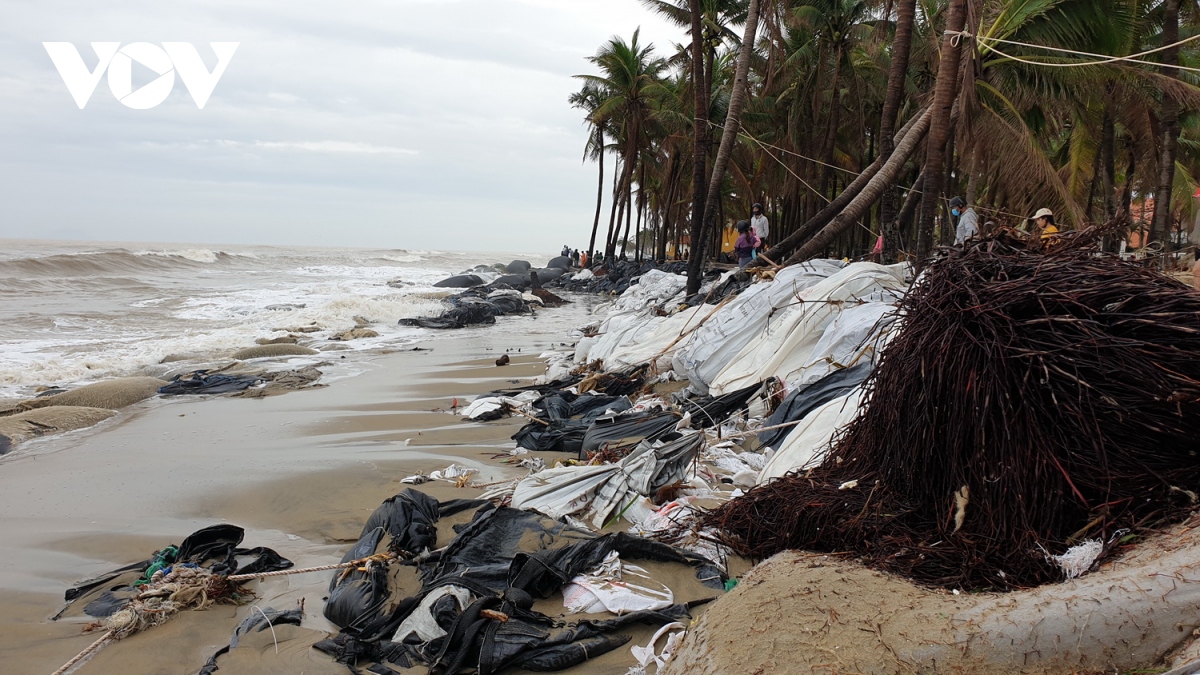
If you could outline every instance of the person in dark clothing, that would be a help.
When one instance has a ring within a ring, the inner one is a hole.
[[[735,243],[734,250],[738,260],[739,267],[743,268],[753,260],[754,252],[761,244],[759,239],[756,235],[751,227],[749,222],[744,220],[737,223],[737,229],[739,233],[739,237]]]

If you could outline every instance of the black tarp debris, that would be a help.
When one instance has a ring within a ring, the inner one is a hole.
[[[850,368],[835,371],[806,387],[799,388],[789,393],[772,415],[763,424],[764,428],[801,420],[815,409],[837,398],[845,395],[863,383],[870,374],[872,367],[870,363],[862,363]],[[758,434],[758,440],[764,446],[777,449],[796,426],[792,425]]]
[[[537,451],[580,452],[586,432],[596,419],[610,411],[617,412],[627,410],[632,406],[628,398],[621,396],[609,396],[586,394],[580,395],[565,391],[555,391],[544,396],[530,405],[538,412],[535,416],[549,424],[532,421],[524,426],[512,437],[519,447]]]
[[[221,648],[210,657],[203,668],[199,671],[198,675],[210,675],[219,670],[217,659],[231,650],[237,648],[242,636],[253,631],[262,631],[281,625],[291,625],[300,626],[303,619],[303,600],[294,608],[287,610],[279,610],[269,607],[264,610],[255,609],[234,631],[229,644]]]
[[[679,402],[680,409],[691,416],[691,426],[699,428],[707,428],[715,426],[725,421],[739,410],[746,408],[748,401],[763,389],[765,383],[757,383],[747,387],[716,397],[704,396],[685,399]]]
[[[681,418],[679,414],[673,411],[635,413],[599,419],[589,427],[582,440],[581,453],[591,452],[607,447],[623,447],[635,445],[643,439],[654,440],[661,438],[673,430]]]
[[[264,381],[262,377],[251,375],[241,375],[216,373],[210,374],[208,370],[197,370],[186,374],[176,375],[170,383],[157,389],[159,393],[165,395],[185,395],[218,394],[242,391]]]
[[[380,567],[367,587],[361,584],[363,572],[335,575],[330,601],[341,605],[333,612],[327,605],[326,616],[344,630],[337,636],[314,645],[357,673],[373,662],[367,672],[388,673],[389,665],[404,668],[426,665],[431,673],[495,673],[508,667],[547,672],[570,667],[626,643],[629,638],[605,635],[631,623],[662,624],[688,617],[688,606],[677,604],[658,611],[635,612],[609,621],[582,621],[565,626],[531,608],[535,597],[548,598],[577,575],[594,567],[613,551],[631,560],[652,560],[689,565],[697,570],[697,580],[714,589],[722,589],[726,577],[711,561],[691,553],[622,532],[598,536],[532,512],[484,504],[444,549],[436,550],[436,534],[429,531],[440,515],[466,507],[467,501],[439,504],[426,495],[410,489],[385,502],[364,527],[364,536],[347,554],[349,558],[389,550],[418,569],[423,587],[417,594],[400,600],[392,596],[387,570]],[[364,609],[361,617],[347,614],[350,606]],[[360,597],[348,602],[350,593]]]
[[[173,545],[165,547],[146,560],[119,568],[99,576],[79,582],[65,592],[66,605],[52,618],[57,619],[75,602],[84,598],[90,599],[83,612],[98,619],[108,616],[124,607],[136,592],[136,586],[150,578],[155,571],[179,564],[188,564],[206,567],[219,575],[250,574],[288,569],[294,564],[268,547],[240,548],[245,533],[243,528],[227,524],[218,524],[198,530],[187,537],[177,546]]]

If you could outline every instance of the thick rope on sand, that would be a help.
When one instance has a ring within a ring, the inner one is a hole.
[[[219,603],[236,603],[235,593],[239,582],[263,578],[332,570],[356,568],[365,571],[374,565],[389,564],[399,559],[395,554],[385,553],[337,564],[258,573],[225,576],[214,574],[210,569],[188,565],[175,565],[167,574],[163,569],[154,573],[150,581],[127,606],[108,617],[103,621],[88,625],[84,631],[106,630],[105,634],[58,669],[51,675],[63,675],[107,645],[164,623],[181,611],[189,609],[202,610]]]

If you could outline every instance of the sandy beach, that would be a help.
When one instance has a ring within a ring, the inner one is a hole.
[[[336,563],[359,534],[365,519],[382,500],[402,491],[401,478],[458,463],[480,469],[479,482],[518,474],[490,457],[513,447],[509,437],[522,422],[510,419],[484,424],[464,422],[448,411],[456,398],[461,405],[479,393],[528,381],[545,370],[536,355],[564,341],[565,327],[584,324],[586,304],[578,303],[531,318],[506,319],[496,326],[433,336],[415,345],[432,351],[405,351],[374,357],[367,372],[327,387],[255,400],[219,397],[160,399],[145,402],[94,428],[36,441],[0,461],[0,608],[0,656],[8,673],[52,672],[96,638],[82,633],[83,617],[48,620],[62,605],[62,594],[73,582],[138,560],[204,526],[225,522],[246,528],[245,546],[269,546],[301,567]],[[345,673],[345,668],[309,646],[336,630],[321,615],[330,572],[282,577],[252,584],[258,596],[252,606],[286,608],[305,600],[304,627],[279,626],[277,656],[270,633],[256,633],[219,663],[224,672]],[[103,650],[78,672],[195,673],[253,607],[222,606],[190,613]],[[625,672],[632,663],[626,647],[579,667],[589,672]],[[442,499],[476,496],[480,491],[434,482],[420,488]],[[449,539],[451,526],[470,517],[469,512],[439,523]],[[686,602],[712,593],[694,582]],[[499,368],[494,361],[508,349],[513,363]],[[643,642],[651,628],[632,631]]]

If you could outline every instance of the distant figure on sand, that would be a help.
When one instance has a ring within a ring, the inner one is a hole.
[[[571,248],[567,245],[565,243],[560,253],[560,257],[570,257],[571,253]]]
[[[580,263],[580,253],[578,249],[573,249],[570,254],[570,256],[573,266],[579,267]]]
[[[739,268],[743,268],[753,260],[755,250],[761,245],[761,242],[754,232],[748,221],[740,221],[737,225],[737,229],[740,234],[735,244],[734,249],[738,259]]]
[[[755,203],[752,208],[752,216],[750,222],[755,234],[760,242],[759,247],[765,249],[770,232],[769,221],[763,213],[763,207],[761,203]]]
[[[974,209],[960,196],[954,196],[949,203],[952,215],[958,219],[954,244],[957,246],[978,235],[978,216]]]

